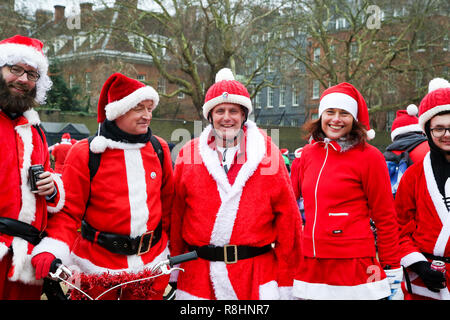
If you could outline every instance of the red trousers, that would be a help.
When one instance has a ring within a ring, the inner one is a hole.
[[[41,295],[42,287],[41,285],[33,285],[25,284],[21,282],[13,282],[8,279],[8,273],[11,267],[12,257],[12,253],[8,252],[3,258],[0,262],[0,300],[40,300]]]

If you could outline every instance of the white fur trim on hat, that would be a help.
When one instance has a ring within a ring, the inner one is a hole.
[[[19,63],[24,63],[38,70],[40,77],[36,84],[36,101],[41,104],[45,104],[46,92],[52,87],[52,82],[47,74],[49,65],[47,58],[43,54],[32,47],[20,44],[8,43],[0,44],[0,66],[9,65],[13,65]]]
[[[208,120],[208,115],[211,110],[216,106],[223,103],[231,103],[241,105],[247,108],[248,109],[248,113],[249,115],[252,111],[252,104],[250,99],[244,96],[240,95],[233,94],[229,94],[225,91],[223,94],[207,101],[203,106],[203,114],[206,120],[207,118]]]
[[[155,109],[159,102],[159,96],[157,92],[153,88],[149,86],[145,86],[138,89],[132,93],[125,97],[119,100],[110,103],[106,105],[105,110],[106,114],[106,118],[111,121],[115,120],[120,116],[124,114],[135,107],[141,102],[145,100],[153,100],[154,104],[152,111]]]
[[[329,108],[337,108],[342,109],[349,112],[353,117],[353,118],[357,120],[358,110],[358,104],[356,100],[352,97],[346,94],[338,92],[334,92],[324,96],[320,101],[318,112],[319,118],[324,111]]]
[[[393,141],[398,135],[410,132],[423,132],[422,128],[417,124],[412,124],[410,125],[399,127],[391,132],[391,140]]]
[[[419,126],[420,126],[423,131],[425,127],[425,123],[428,121],[437,114],[444,111],[450,111],[450,104],[444,104],[446,105],[442,105],[436,106],[428,110],[419,116]]]

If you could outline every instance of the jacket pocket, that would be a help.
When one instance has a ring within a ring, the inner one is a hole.
[[[347,225],[349,214],[344,212],[330,212],[328,215],[327,223],[328,222],[326,227],[327,233],[333,236],[340,236],[344,234],[346,230],[345,226]]]

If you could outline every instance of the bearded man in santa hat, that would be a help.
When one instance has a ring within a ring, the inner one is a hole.
[[[36,280],[34,269],[31,264],[31,253],[34,247],[41,239],[45,230],[48,212],[56,212],[62,207],[64,200],[62,182],[57,175],[53,174],[50,165],[48,148],[45,136],[39,126],[40,120],[34,107],[45,102],[46,93],[52,84],[47,74],[48,62],[42,50],[43,46],[42,42],[36,39],[17,35],[0,42],[0,157],[1,161],[0,178],[0,299],[40,299],[43,280]],[[37,189],[32,191],[29,181],[31,177],[29,170],[32,165],[43,165],[43,171],[35,177],[39,179],[36,183]]]
[[[419,126],[425,132],[430,149],[422,161],[417,162],[407,169],[400,181],[395,201],[398,217],[401,227],[401,263],[407,270],[405,277],[405,299],[437,299],[446,300],[450,299],[449,288],[450,247],[450,221],[449,217],[450,199],[450,84],[446,79],[436,78],[429,82],[429,92],[422,100],[419,107]],[[432,262],[437,260],[448,272],[433,269]]]
[[[252,111],[252,105],[248,91],[240,82],[236,81],[230,69],[222,69],[217,73],[215,82],[207,91],[203,108],[203,115],[210,123],[199,136],[186,144],[179,153],[175,166],[175,196],[171,220],[171,252],[176,255],[196,249],[199,259],[181,264],[184,271],[178,275],[176,299],[286,299],[292,296],[291,292],[295,267],[300,263],[301,219],[289,180],[289,176],[280,151],[271,140],[248,116]]]
[[[67,184],[65,205],[60,214],[50,218],[47,229],[48,236],[34,249],[32,262],[36,267],[36,278],[46,277],[56,257],[66,266],[75,265],[80,272],[80,288],[94,299],[114,286],[126,282],[151,277],[151,268],[159,262],[166,259],[169,252],[167,248],[170,210],[173,192],[172,162],[168,145],[161,137],[153,136],[149,127],[153,111],[158,105],[159,95],[153,88],[119,73],[115,73],[106,80],[101,91],[98,106],[98,121],[100,125],[97,136],[82,140],[73,146],[66,159],[62,178]],[[151,281],[144,281],[121,287],[104,294],[100,299],[161,299],[169,279],[167,275]],[[71,290],[71,299],[87,299],[78,290]],[[98,160],[95,175],[91,175],[94,167],[89,164],[93,158]],[[162,164],[156,150],[164,152]],[[153,148],[156,139],[161,148]],[[81,224],[81,233],[76,231]]]

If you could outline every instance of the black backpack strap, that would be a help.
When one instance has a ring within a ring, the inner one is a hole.
[[[40,136],[43,143],[44,143],[44,139],[42,130],[40,126],[41,125],[33,125],[33,126],[38,132]]]
[[[89,159],[88,164],[90,175],[90,180],[91,182],[93,178],[97,172],[100,164],[101,158],[101,153],[95,153],[91,151],[90,146],[90,145],[92,141],[96,136],[90,136],[88,139]]]
[[[164,153],[161,145],[159,141],[156,137],[152,135],[150,138],[150,140],[155,151],[159,159],[161,166],[162,170],[163,169],[164,155]]]

